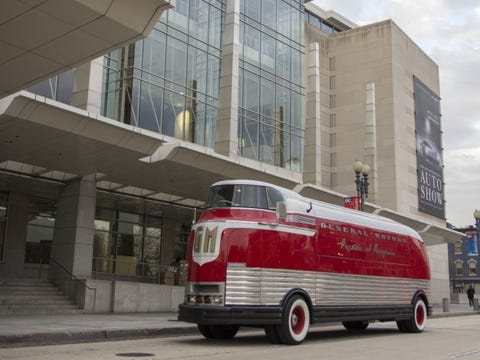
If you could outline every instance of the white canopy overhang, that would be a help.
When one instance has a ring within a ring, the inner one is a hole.
[[[23,91],[0,100],[0,170],[11,173],[50,178],[63,181],[96,173],[98,188],[135,196],[195,207],[200,206],[204,200],[209,186],[219,180],[241,178],[265,181],[294,190],[307,197],[342,206],[345,195],[310,184],[302,184],[301,174],[281,168],[240,157],[233,158],[218,154],[211,149],[191,143],[181,141],[153,132],[121,123],[95,114]],[[455,231],[367,203],[366,210],[392,219],[411,227],[421,234],[427,245],[450,242],[460,238],[464,235]]]

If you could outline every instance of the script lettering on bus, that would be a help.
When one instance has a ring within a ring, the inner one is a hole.
[[[382,257],[391,256],[396,256],[395,251],[385,249],[381,249],[378,244],[370,244],[363,248],[358,242],[353,243],[349,243],[344,237],[341,242],[338,244],[341,249],[349,252],[368,253],[372,253],[378,255]]]

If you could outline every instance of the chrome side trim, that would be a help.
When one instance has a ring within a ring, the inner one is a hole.
[[[309,271],[255,268],[248,268],[243,264],[236,263],[227,265],[227,276],[225,292],[225,305],[278,305],[286,294],[292,289],[299,288],[308,293],[314,305],[392,305],[409,304],[414,293],[418,290],[423,290],[429,297],[430,289],[430,282],[426,280],[409,279],[403,278],[327,273],[320,273]]]

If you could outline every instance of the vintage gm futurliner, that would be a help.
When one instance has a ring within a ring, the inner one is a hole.
[[[234,337],[240,326],[263,327],[268,338],[272,343],[299,344],[305,339],[311,323],[338,321],[348,330],[364,330],[373,321],[396,321],[399,331],[419,333],[424,330],[427,318],[431,311],[428,300],[430,289],[430,271],[424,243],[419,235],[412,229],[389,219],[308,199],[293,191],[267,183],[245,180],[220,181],[211,186],[205,208],[191,232],[187,254],[188,276],[185,301],[179,308],[179,320],[197,324],[199,331],[207,338],[225,339]]]

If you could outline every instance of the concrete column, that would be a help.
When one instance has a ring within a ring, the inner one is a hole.
[[[227,6],[225,21],[224,44],[222,55],[222,63],[221,67],[217,122],[215,148],[215,152],[231,157],[238,157],[238,119],[239,53],[239,24],[240,0],[229,0]]]
[[[71,182],[60,192],[57,204],[57,211],[51,253],[51,257],[60,264],[67,270],[74,275],[81,278],[86,278],[91,277],[92,267],[96,193],[96,182],[95,175],[89,175]],[[65,275],[55,265],[51,263],[49,277],[51,279],[57,279]]]
[[[370,184],[369,188],[368,201],[374,203],[377,195],[378,183],[377,149],[376,126],[376,114],[375,91],[375,83],[369,83],[366,87],[366,115],[364,129],[364,162],[370,166],[369,182]]]
[[[102,80],[103,82],[103,56],[92,61],[75,68],[72,94],[71,105],[88,111],[97,114],[101,114]]]
[[[5,243],[5,262],[0,264],[0,275],[8,277],[22,277],[24,274],[24,269],[25,249],[27,232],[28,218],[28,207],[29,203],[27,195],[22,193],[10,192],[8,200],[8,210],[6,227],[7,229]]]
[[[306,110],[305,129],[304,151],[303,182],[321,185],[321,154],[322,148],[321,137],[320,82],[320,53],[319,44],[317,42],[309,44],[307,58],[308,67],[307,71]]]

